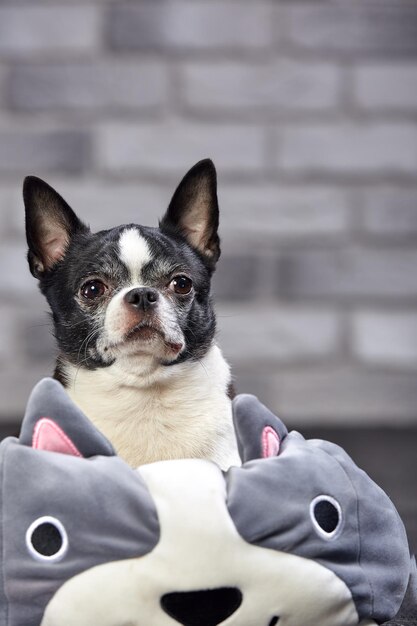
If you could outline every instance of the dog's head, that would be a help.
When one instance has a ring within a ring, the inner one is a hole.
[[[210,299],[210,279],[220,254],[218,233],[218,208],[216,186],[216,173],[213,163],[207,159],[196,164],[181,181],[158,228],[129,224],[93,234],[56,191],[38,177],[26,177],[24,184],[24,195],[29,265],[51,307],[61,362],[92,369],[109,366],[117,360],[128,370],[139,361],[144,372],[158,365],[169,365],[189,359],[200,359],[211,344],[215,330],[215,320]]]

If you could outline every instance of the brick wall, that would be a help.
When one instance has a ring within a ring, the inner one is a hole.
[[[23,176],[32,172],[51,182],[94,229],[132,221],[155,225],[181,175],[197,160],[210,155],[218,165],[223,253],[215,281],[221,343],[234,368],[238,390],[253,391],[287,420],[297,423],[417,423],[417,3],[413,0],[302,1],[196,0],[145,1],[1,0],[0,5],[0,376],[1,418],[4,422],[19,417],[31,384],[52,369],[54,353],[46,307],[26,266],[20,189]]]

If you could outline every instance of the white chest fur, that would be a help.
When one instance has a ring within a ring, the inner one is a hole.
[[[215,461],[223,469],[240,464],[232,422],[231,404],[226,392],[230,381],[230,370],[218,347],[214,345],[201,361],[184,363],[168,367],[154,366],[149,362],[136,367],[134,362],[118,362],[107,368],[92,371],[69,368],[66,372],[69,379],[68,392],[71,398],[107,437],[111,441],[119,455],[133,467],[154,461],[178,458],[203,458]]]

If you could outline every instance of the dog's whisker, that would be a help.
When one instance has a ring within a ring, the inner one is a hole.
[[[88,361],[89,357],[87,356],[87,352],[88,346],[91,340],[100,332],[100,328],[97,328],[89,334],[85,340],[83,342],[78,353],[78,357],[77,360],[78,366],[77,366],[74,378],[74,386],[75,386],[77,378],[78,375],[81,369],[83,364]],[[87,345],[85,345],[84,356],[85,358],[81,360],[78,360],[80,355],[81,350],[84,343]]]
[[[75,323],[71,321],[66,322],[64,321],[62,322],[66,327],[71,328],[82,325],[86,325],[87,322],[83,319],[78,322],[75,322]]]
[[[32,324],[27,327],[29,329],[33,329],[37,328],[46,327],[52,328],[53,326],[53,324],[51,323],[44,323],[42,324]]]
[[[197,361],[204,371],[207,377],[209,377],[209,374],[207,369],[203,362],[202,363],[201,359],[197,359]]]
[[[90,334],[83,342],[83,344],[87,341],[84,354],[85,356],[86,357],[81,360],[79,360],[80,353],[82,348],[82,346],[80,348],[77,359],[77,365],[74,377],[73,385],[75,386],[77,379],[79,373],[81,369],[83,364],[87,362],[89,358],[86,353],[88,348],[88,344],[91,339],[93,339],[93,335],[98,333],[100,329],[97,329],[91,333]]]
[[[216,314],[217,319],[222,319],[220,318],[227,319],[243,316],[245,314],[243,313],[235,313],[237,314],[223,315]]]
[[[96,328],[90,333],[87,336],[82,342],[78,351],[77,358],[77,362],[79,365],[85,362],[88,360],[87,353],[88,346],[91,340],[100,332],[100,328]],[[84,354],[84,359],[80,361],[79,361],[81,353],[82,350],[85,345]]]

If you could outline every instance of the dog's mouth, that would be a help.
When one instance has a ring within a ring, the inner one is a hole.
[[[159,338],[163,343],[165,347],[170,353],[178,354],[183,348],[183,343],[181,342],[170,340],[162,330],[154,325],[141,323],[135,326],[127,332],[124,338],[124,343],[136,342],[142,342],[147,343]]]

